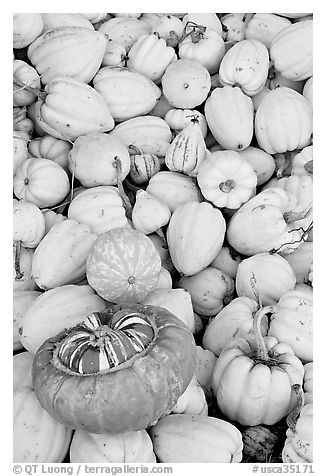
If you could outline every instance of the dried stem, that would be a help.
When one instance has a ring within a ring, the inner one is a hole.
[[[14,259],[15,267],[15,281],[19,281],[23,278],[24,274],[21,270],[20,267],[21,246],[21,241],[17,241],[15,244],[15,261]]]
[[[120,196],[123,202],[123,205],[126,211],[126,216],[131,219],[132,213],[132,206],[129,199],[124,190],[123,184],[121,178],[122,170],[121,161],[118,156],[115,156],[112,166],[117,169],[117,184]]]
[[[292,387],[293,391],[295,392],[297,401],[295,406],[288,416],[286,421],[288,426],[291,430],[294,430],[298,419],[300,415],[300,412],[304,404],[304,395],[302,387],[298,384],[294,384]]]

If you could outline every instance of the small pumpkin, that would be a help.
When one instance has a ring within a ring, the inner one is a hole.
[[[184,29],[184,25],[178,17],[173,14],[164,14],[155,20],[157,21],[153,21],[152,29],[152,33],[156,33],[162,38],[171,46],[168,41],[173,33],[176,36],[178,41],[181,37]]]
[[[146,191],[141,189],[136,194],[136,200],[132,212],[132,222],[135,229],[147,235],[155,231],[168,224],[171,216],[171,213],[167,205]]]
[[[245,39],[246,30],[251,19],[253,18],[254,14],[250,13],[229,13],[222,16],[221,21],[223,28],[222,36],[226,43],[226,45],[231,45],[230,47],[237,42]]]
[[[24,85],[30,86],[33,88],[40,90],[41,87],[40,78],[35,68],[28,64],[24,61],[20,60],[13,60],[13,106],[27,106],[33,103],[36,99],[36,95],[31,91],[27,91],[24,87]]]
[[[298,248],[294,252],[290,254],[285,256],[285,258],[292,268],[295,274],[296,278],[296,284],[305,284],[309,282],[309,277],[310,267],[313,261],[313,242],[302,242]]]
[[[38,137],[30,141],[28,145],[28,150],[32,155],[34,157],[38,158],[42,158],[52,160],[62,167],[68,173],[68,161],[69,153],[72,148],[72,144],[67,141],[53,137],[50,135],[45,135],[42,137]]]
[[[202,415],[208,415],[208,406],[206,401],[205,394],[203,389],[199,383],[196,377],[192,377],[192,378],[188,386],[178,400],[172,411],[173,414],[179,414]]]
[[[197,359],[194,374],[201,386],[210,389],[211,387],[211,380],[213,372],[216,362],[217,358],[214,353],[209,350],[197,345]]]
[[[40,209],[32,203],[27,201],[19,201],[15,199],[13,201],[13,238],[14,242],[20,242],[23,247],[28,248],[36,248],[43,237],[45,233],[45,222],[44,217]]]
[[[206,138],[207,134],[207,124],[205,116],[197,110],[193,109],[194,110],[186,109],[177,109],[173,108],[165,113],[164,119],[170,127],[170,128],[174,130],[178,133],[182,131],[193,119],[196,115],[199,123],[199,124],[203,137]]]
[[[245,39],[254,39],[264,43],[269,50],[274,37],[280,32],[286,28],[291,25],[290,20],[281,17],[276,14],[270,13],[255,13],[248,23],[245,33]]]
[[[27,352],[22,352],[13,356],[13,387],[14,389],[27,386],[32,387],[32,366],[34,357],[31,353]]]
[[[306,147],[294,156],[292,163],[291,175],[304,175],[313,176],[313,145]]]
[[[130,155],[130,170],[129,175],[133,183],[140,185],[148,182],[154,175],[160,171],[161,167],[160,161],[156,155],[148,153],[146,154],[134,146],[129,146],[130,149],[136,151],[136,155]]]
[[[237,272],[238,267],[241,262],[241,259],[238,253],[233,250],[227,246],[223,246],[220,251],[214,259],[209,266],[217,269],[228,275],[230,278],[235,279]]]
[[[127,17],[121,16],[123,17],[112,18],[102,23],[99,28],[99,31],[107,35],[111,39],[116,42],[120,44],[125,47],[127,54],[131,47],[137,40],[141,36],[145,34],[149,34],[151,29],[150,25],[143,21],[137,18]]]
[[[313,403],[308,403],[302,407],[296,422],[289,427],[286,433],[286,440],[282,452],[282,461],[285,463],[313,463]]]
[[[41,293],[41,292],[34,290],[30,290],[26,291],[14,291],[13,296],[13,351],[19,350],[23,348],[19,334],[18,330],[22,319],[24,314],[29,306]]]
[[[267,182],[273,175],[275,171],[276,166],[274,158],[269,154],[263,150],[257,147],[249,146],[245,149],[237,152],[243,157],[253,166],[255,174],[257,175],[257,187]]]
[[[43,209],[42,212],[44,217],[45,225],[45,234],[47,234],[50,229],[57,223],[61,222],[67,219],[68,218],[60,213],[56,213],[54,210]]]
[[[107,46],[102,62],[102,66],[116,66],[121,67],[125,66],[125,61],[127,54],[125,47],[119,43],[116,42],[111,39],[109,39],[107,45]]]
[[[187,13],[183,16],[182,21],[185,25],[190,24],[188,25],[195,24],[200,25],[214,30],[222,36],[222,25],[220,20],[218,16],[214,13]]]
[[[34,40],[41,35],[43,28],[43,21],[41,13],[13,13],[13,48],[18,49],[24,48],[28,46]]]

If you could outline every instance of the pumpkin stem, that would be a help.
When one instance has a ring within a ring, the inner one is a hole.
[[[21,241],[17,241],[16,243],[15,241],[15,261],[14,259],[15,267],[15,271],[16,275],[15,277],[15,281],[19,281],[23,278],[24,274],[21,270],[20,268],[20,264],[21,246]]]
[[[294,229],[291,231],[302,231],[303,233],[300,239],[298,240],[293,241],[284,243],[278,248],[276,249],[274,248],[268,252],[271,254],[274,254],[279,252],[283,246],[290,245],[297,243],[302,243],[300,242],[305,241],[306,236],[308,235],[313,228],[313,223],[312,221],[306,229],[305,229],[302,227],[296,228],[298,229]]]
[[[162,230],[162,228],[160,228],[155,231],[155,232],[163,241],[163,246],[162,246],[164,249],[168,249],[168,245],[166,239],[166,238]]]
[[[263,337],[261,331],[261,323],[262,317],[269,313],[273,312],[275,306],[268,306],[261,308],[254,314],[253,325],[253,332],[257,348],[257,358],[261,361],[267,363],[270,359],[266,345]]]
[[[126,211],[126,214],[127,218],[131,218],[132,212],[132,207],[129,199],[124,190],[123,184],[121,179],[122,167],[121,165],[121,161],[117,155],[114,159],[112,166],[117,169],[117,184],[120,196],[123,202],[123,205]]]
[[[137,155],[141,155],[142,153],[142,152],[139,148],[132,144],[131,144],[127,147],[130,149],[136,152]]]
[[[171,47],[174,48],[178,45],[179,41],[179,37],[178,36],[174,30],[171,30],[167,39],[166,40],[166,45]]]
[[[307,162],[304,166],[305,171],[311,174],[313,174],[313,160],[311,160]]]
[[[252,273],[252,275],[250,279],[250,283],[254,296],[258,303],[259,307],[259,309],[263,307],[262,304],[261,296],[260,296],[257,285],[257,281],[256,277],[254,273]]]
[[[312,203],[310,202],[306,208],[303,211],[299,212],[286,212],[283,214],[284,220],[288,223],[293,223],[293,222],[305,219],[311,213],[312,209]]]
[[[286,421],[288,426],[291,430],[294,430],[298,419],[300,415],[300,412],[304,404],[304,395],[302,387],[298,384],[293,384],[292,388],[295,393],[297,402],[294,408],[289,414],[287,417]]]
[[[222,192],[226,193],[230,193],[235,186],[235,181],[232,179],[227,179],[226,181],[222,182],[219,184],[219,188]]]
[[[42,91],[16,79],[15,80],[15,84],[25,90],[34,94],[38,97],[42,99],[44,102],[47,95],[48,94],[44,91]]]

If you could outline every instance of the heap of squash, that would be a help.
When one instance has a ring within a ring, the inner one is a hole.
[[[206,463],[245,462],[312,462],[313,351],[312,346],[313,227],[312,210],[313,158],[312,131],[312,15],[307,13],[266,14],[256,13],[111,13],[18,13],[14,15],[13,106],[13,234],[14,462]]]

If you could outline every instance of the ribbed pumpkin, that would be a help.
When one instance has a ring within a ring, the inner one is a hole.
[[[168,224],[171,214],[169,207],[154,196],[144,190],[140,189],[136,194],[136,200],[132,212],[132,222],[135,229],[147,235],[154,232],[164,226]]]
[[[151,79],[140,73],[136,69],[121,67],[111,67],[107,66],[100,69],[95,76],[93,80],[94,89],[100,93],[105,99],[109,106],[111,114],[115,121],[120,122],[136,117],[148,114],[155,106],[161,95],[160,89],[155,85]]]
[[[76,26],[62,26],[51,30],[36,39],[28,48],[28,57],[38,72],[41,76],[42,83],[46,85],[57,76],[68,76],[89,83],[100,67],[106,50],[108,38],[102,33],[93,29]]]
[[[303,405],[298,418],[294,426],[288,428],[286,435],[287,437],[282,452],[282,461],[285,463],[313,463],[313,403]]]
[[[279,71],[283,76],[292,80],[298,81],[306,79],[312,76],[313,68],[313,20],[306,21],[293,24],[284,29],[273,38],[271,45],[270,52],[271,60],[273,61],[275,69]]]
[[[161,118],[153,116],[143,116],[127,120],[117,125],[109,135],[118,138],[127,148],[132,144],[144,153],[149,153],[157,155],[159,157],[164,157],[167,149],[172,139],[172,133],[167,123]],[[136,154],[135,151],[130,150],[130,154]]]
[[[204,391],[202,387],[195,376],[193,376],[188,386],[178,400],[172,411],[173,414],[179,414],[202,415],[208,415],[208,407]]]
[[[218,143],[225,149],[229,149],[238,151],[247,148],[251,142],[253,135],[254,112],[252,99],[242,92],[242,90],[238,87],[225,86],[222,88],[215,88],[205,103],[205,116],[210,130]]]
[[[42,33],[43,25],[43,21],[41,13],[13,13],[13,48],[18,49],[27,47],[28,45]]]
[[[206,202],[199,203],[194,200],[178,206],[173,213],[168,226],[167,233],[167,240],[172,261],[177,270],[181,273],[188,276],[194,275],[207,267],[216,256],[222,247],[226,228],[225,220],[220,210],[216,209],[210,204]]]
[[[14,192],[17,198],[25,200],[34,204],[41,208],[51,207],[56,205],[62,201],[67,195],[70,189],[70,185],[68,176],[64,169],[58,164],[52,160],[41,158],[29,158],[24,161],[17,170],[13,182],[14,188]]]
[[[109,38],[124,46],[128,54],[131,47],[137,40],[142,35],[150,33],[151,27],[147,23],[136,18],[126,17],[122,17],[118,18],[112,18],[102,23],[99,28],[99,31],[106,34]]]
[[[249,200],[255,193],[257,181],[257,177],[252,166],[246,159],[242,157],[235,151],[226,150],[213,152],[199,167],[197,178],[198,184],[204,197],[216,206],[221,208],[238,209],[241,205]]]
[[[259,106],[255,118],[255,133],[259,146],[267,152],[271,154],[280,153],[297,149],[301,149],[309,144],[312,131],[312,116],[310,106],[308,102],[303,96],[292,89],[285,87],[279,87],[267,94]]]
[[[87,259],[87,278],[89,283],[96,291],[101,296],[108,301],[118,303],[139,303],[154,289],[157,283],[161,266],[160,256],[149,238],[139,231],[126,228],[117,228],[99,236],[96,240],[91,249]]]
[[[267,48],[261,41],[252,40],[243,40],[238,42],[229,49],[224,56],[221,62],[219,70],[220,81],[224,85],[239,85],[243,92],[249,96],[253,96],[259,92],[263,87],[267,78],[269,65],[269,56]]]
[[[14,390],[17,388],[28,386],[32,387],[32,366],[34,357],[31,353],[27,352],[22,352],[13,356],[13,386]]]
[[[92,233],[88,225],[81,224],[72,219],[67,219],[54,225],[40,242],[35,251],[33,258],[32,269],[32,273],[38,286],[42,289],[47,290],[59,286],[78,283],[85,275],[86,269],[86,260],[97,235]]]
[[[248,22],[245,34],[245,39],[254,39],[259,41],[265,44],[265,46],[269,49],[271,45],[272,40],[278,33],[286,28],[292,24],[288,19],[284,18],[272,13],[255,13],[251,20]]]
[[[38,296],[40,296],[41,292],[34,290],[28,290],[26,291],[14,291],[13,296],[13,351],[18,350],[23,348],[19,334],[18,330],[21,324],[21,320],[27,309]]]
[[[153,446],[148,433],[144,430],[133,431],[121,433],[110,433],[96,434],[90,433],[84,430],[77,430],[74,434],[70,447],[70,463],[156,463],[156,457],[153,451]]]
[[[40,345],[48,338],[68,327],[74,326],[85,319],[92,312],[102,311],[105,307],[105,303],[103,299],[98,296],[90,286],[86,285],[82,286],[78,285],[64,285],[48,291],[38,296],[25,311],[20,322],[19,331],[20,337],[24,347],[33,354],[35,354]]]
[[[45,94],[37,102],[35,108],[36,120],[44,131],[49,134],[60,139],[73,141],[78,137],[95,131],[100,132],[110,131],[114,126],[114,122],[107,103],[103,97],[92,87],[77,79],[66,77],[57,77],[48,83],[45,88]]]
[[[190,415],[184,414],[178,415],[174,414],[162,418],[150,431],[155,453],[160,463],[239,463],[242,459],[242,449],[243,445],[240,431],[233,425],[223,420],[203,415]]]
[[[257,186],[262,185],[270,179],[274,173],[276,167],[274,159],[272,156],[263,150],[257,147],[250,146],[243,150],[237,152],[243,157],[253,166],[255,174],[257,175]]]
[[[29,152],[35,157],[47,159],[52,160],[62,167],[67,173],[68,169],[68,156],[72,146],[70,142],[60,139],[54,137],[50,135],[44,135],[46,136],[36,138],[29,142],[28,147]]]
[[[33,88],[40,89],[41,85],[40,82],[40,78],[36,70],[32,66],[28,65],[25,61],[19,60],[13,60],[13,106],[27,106],[33,103],[36,99],[36,95],[32,91],[28,91],[21,86],[27,85]]]
[[[52,418],[39,402],[33,390],[30,386],[26,386],[14,390],[13,403],[13,461],[19,463],[61,463],[64,459],[69,447],[72,435],[72,429],[68,428]]]
[[[19,201],[15,199],[13,201],[13,242],[19,242],[24,248],[36,248],[43,237],[45,233],[45,222],[44,217],[40,209],[32,203],[27,201]]]
[[[147,187],[146,191],[158,198],[162,202],[167,204],[171,212],[172,212],[176,209],[178,205],[193,201],[202,202],[202,196],[199,188],[193,179],[181,173],[169,171],[160,171],[151,178]]]
[[[131,155],[130,160],[130,171],[129,175],[133,183],[138,184],[144,184],[148,182],[161,168],[161,164],[159,159],[156,155],[152,154],[145,154],[139,149],[132,146],[128,146],[132,150],[136,150],[136,155]]]
[[[256,281],[257,291],[263,305],[267,305],[276,304],[285,293],[294,289],[296,282],[295,274],[292,268],[286,259],[276,254],[262,253],[258,253],[253,256],[244,260],[239,264],[236,277],[236,289],[238,296],[245,296],[252,299],[257,299],[253,291],[252,284],[252,277],[254,274]]]

